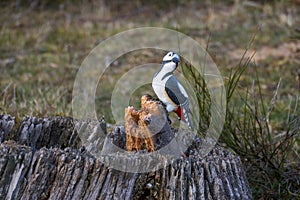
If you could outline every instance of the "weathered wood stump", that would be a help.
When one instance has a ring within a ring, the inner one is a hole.
[[[134,151],[145,150],[149,152],[152,152],[156,150],[164,144],[170,141],[173,137],[172,131],[167,121],[167,117],[166,112],[162,104],[158,101],[153,100],[151,96],[147,95],[143,95],[141,99],[141,110],[136,110],[131,106],[125,109],[125,116],[126,138],[126,149],[129,151]]]
[[[182,157],[158,170],[146,173],[137,173],[121,172],[106,166],[90,152],[104,146],[104,140],[103,136],[111,138],[114,143],[124,149],[128,146],[125,141],[126,135],[125,128],[116,126],[113,131],[107,132],[105,121],[101,120],[97,122],[76,120],[69,118],[56,117],[52,118],[44,118],[24,117],[21,122],[16,122],[16,119],[8,115],[0,115],[0,199],[133,199],[252,199],[251,192],[240,159],[227,150],[217,146],[204,158],[200,159],[200,147],[203,141],[197,137],[185,153],[188,157]],[[83,130],[92,130],[89,134],[89,140],[93,141],[93,145],[85,147],[79,136]],[[153,143],[155,150],[166,144],[155,145],[157,141],[163,143],[157,133],[153,139]],[[163,134],[169,133],[170,139],[174,134],[167,124]],[[136,145],[141,149],[143,146]]]
[[[126,149],[129,151],[138,151],[144,149],[145,149],[150,152],[152,152],[155,150],[154,146],[154,142],[151,133],[147,127],[148,124],[151,119],[151,116],[145,111],[144,110],[140,111],[136,111],[133,107],[128,107],[125,112],[126,124],[125,123],[126,131]]]

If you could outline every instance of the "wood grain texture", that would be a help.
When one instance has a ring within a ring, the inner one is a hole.
[[[0,199],[104,199],[252,199],[251,192],[240,159],[229,151],[217,146],[204,158],[200,160],[200,147],[203,142],[200,138],[196,138],[192,145],[185,152],[186,156],[173,161],[172,165],[167,165],[156,171],[145,173],[135,173],[121,172],[104,165],[90,153],[96,148],[102,148],[105,140],[97,137],[110,137],[114,143],[122,148],[126,148],[126,137],[125,128],[121,126],[115,126],[114,130],[107,132],[104,120],[95,122],[74,120],[70,118],[57,117],[51,118],[44,118],[24,117],[21,122],[16,123],[14,118],[8,115],[0,115],[1,140],[0,149]],[[84,130],[90,130],[90,140],[94,141],[93,145],[85,147],[77,134]],[[175,134],[168,126],[165,130],[171,136]],[[160,140],[154,139],[154,143]]]

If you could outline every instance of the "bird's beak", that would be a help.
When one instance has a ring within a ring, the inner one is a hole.
[[[180,59],[178,55],[177,55],[171,60],[176,64],[176,68],[177,68],[180,61]]]
[[[176,56],[171,60],[177,64],[181,61],[180,60],[179,56]]]

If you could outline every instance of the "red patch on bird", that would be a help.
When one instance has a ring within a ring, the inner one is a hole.
[[[183,115],[183,110],[179,105],[175,111],[174,111],[183,122],[187,122],[186,121]]]

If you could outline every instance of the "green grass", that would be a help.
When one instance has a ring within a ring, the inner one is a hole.
[[[300,21],[299,4],[295,1],[278,1],[268,2],[252,1],[233,1],[225,4],[220,1],[178,1],[177,3],[165,1],[150,5],[146,2],[139,1],[129,4],[90,1],[86,4],[79,1],[58,1],[41,3],[29,8],[29,2],[25,1],[17,5],[17,1],[6,3],[0,9],[0,112],[11,114],[20,118],[25,115],[44,116],[71,116],[72,89],[76,74],[83,60],[96,45],[109,36],[134,27],[157,26],[172,28],[191,36],[205,47],[209,37],[208,51],[218,66],[225,80],[228,100],[225,126],[219,143],[226,146],[240,156],[244,164],[249,182],[255,199],[276,199],[299,198],[299,161],[300,149],[299,128],[299,106],[298,102],[299,92],[297,75],[299,68],[299,32],[295,31]],[[97,113],[100,116],[104,115],[107,122],[113,122],[110,106],[110,97],[115,81],[124,73],[139,64],[159,62],[164,52],[156,50],[143,50],[124,55],[108,70],[108,76],[103,77],[104,84],[97,89],[96,97]],[[198,81],[192,82],[200,92],[197,96],[201,106],[202,118],[200,126],[202,130],[206,129],[209,122],[209,113],[210,99],[200,75],[192,71],[187,63],[182,70],[185,75]],[[137,90],[131,99],[132,104],[137,105],[141,94],[153,92],[146,86]],[[251,45],[247,54],[242,58],[250,41]],[[247,58],[252,55],[252,51],[257,51],[252,60]]]
[[[299,191],[299,176],[295,176],[299,162],[299,156],[295,156],[294,152],[299,152],[299,148],[293,145],[299,141],[300,125],[300,110],[298,107],[298,95],[295,95],[293,100],[287,107],[287,112],[282,112],[284,111],[277,107],[277,101],[280,90],[281,81],[279,81],[277,87],[274,91],[273,99],[265,98],[264,99],[259,78],[255,79],[253,88],[249,88],[238,95],[241,99],[233,99],[228,102],[227,115],[224,130],[219,141],[229,147],[242,158],[246,167],[249,181],[252,187],[254,197],[275,198],[279,198],[284,199],[292,196],[296,198]],[[227,83],[228,87],[232,84],[231,80]],[[296,161],[296,163],[291,164],[291,159]],[[276,127],[280,123],[280,128]],[[293,171],[295,171],[291,174],[287,174]]]

